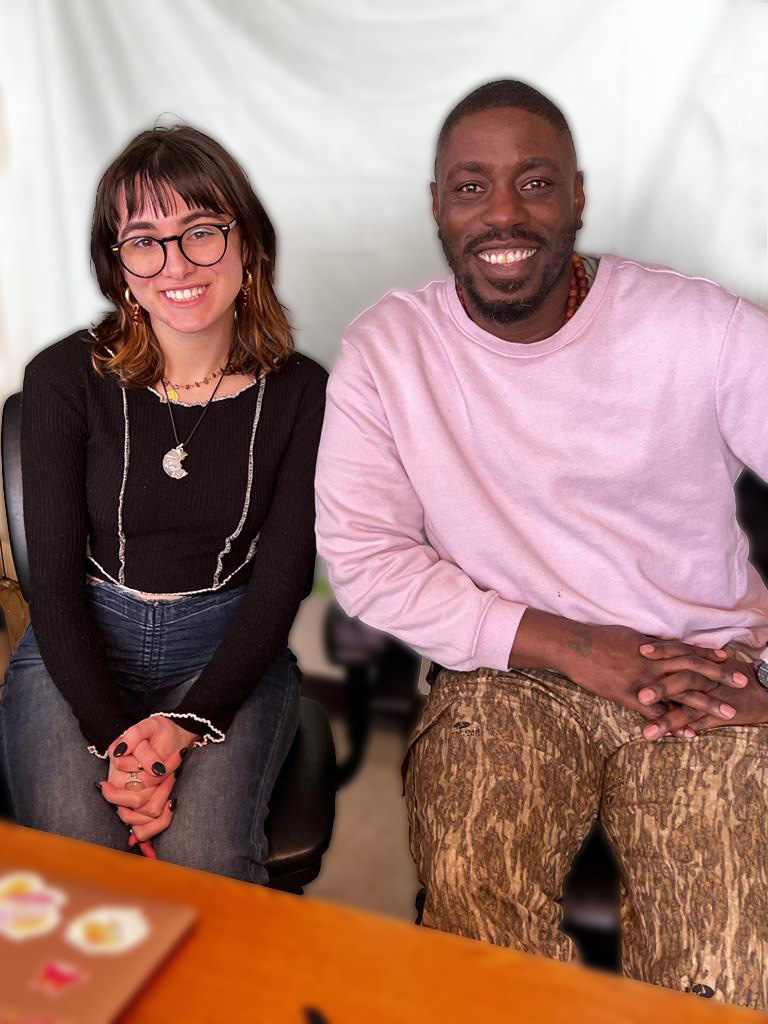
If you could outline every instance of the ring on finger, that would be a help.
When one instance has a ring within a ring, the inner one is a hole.
[[[139,779],[139,772],[142,770],[140,765],[138,770],[130,773],[129,780],[125,785],[126,790],[142,790],[145,788],[145,784]]]

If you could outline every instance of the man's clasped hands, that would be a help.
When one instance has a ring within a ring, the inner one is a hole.
[[[571,679],[595,693],[638,711],[650,722],[641,731],[647,740],[658,740],[668,735],[692,740],[699,732],[726,725],[744,725],[768,722],[768,692],[758,683],[753,663],[733,656],[723,649],[711,649],[686,644],[680,641],[649,638],[619,626],[586,627],[593,632],[593,657],[590,665],[583,659]]]
[[[702,731],[726,725],[754,725],[768,722],[768,692],[759,684],[753,664],[725,650],[702,647],[675,640],[655,638],[621,625],[593,625],[580,623],[539,610],[526,609],[509,659],[510,668],[543,664],[560,672],[591,693],[640,713],[648,722],[641,732],[647,740],[659,740],[669,735],[690,740]]]
[[[199,736],[182,728],[171,718],[157,716],[144,719],[127,730],[111,744],[108,751],[109,763],[108,780],[96,784],[102,795],[113,806],[119,818],[130,830],[128,847],[137,846],[146,857],[157,858],[151,840],[171,824],[178,803],[171,793],[182,769],[182,763],[189,749]]]

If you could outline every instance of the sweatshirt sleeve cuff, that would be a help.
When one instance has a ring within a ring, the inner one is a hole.
[[[506,671],[508,667],[510,652],[522,617],[527,608],[524,604],[508,601],[496,596],[488,608],[477,634],[473,659],[477,667],[483,667]]]

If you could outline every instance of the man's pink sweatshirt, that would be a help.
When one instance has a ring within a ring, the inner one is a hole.
[[[647,634],[715,647],[735,640],[757,653],[768,645],[768,592],[747,560],[748,545],[735,520],[734,482],[745,464],[768,480],[768,313],[706,280],[612,256],[603,256],[589,294],[575,316],[550,338],[530,344],[508,343],[481,329],[468,317],[456,295],[453,278],[433,282],[418,292],[392,292],[356,320],[346,334],[333,371],[317,468],[317,536],[333,589],[346,612],[396,636],[439,664],[456,669],[505,668],[520,620],[527,606],[591,624],[624,624]]]

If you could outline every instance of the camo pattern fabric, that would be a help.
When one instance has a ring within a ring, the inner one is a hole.
[[[723,726],[688,740],[667,738],[654,744],[642,738],[643,716],[583,690],[558,673],[542,670],[457,672],[441,669],[413,736],[403,769],[412,854],[427,894],[423,922],[431,927],[570,962],[578,957],[573,942],[560,931],[562,882],[576,852],[598,813],[622,870],[622,953],[624,974],[636,979],[765,1010],[768,1000],[768,726]]]

